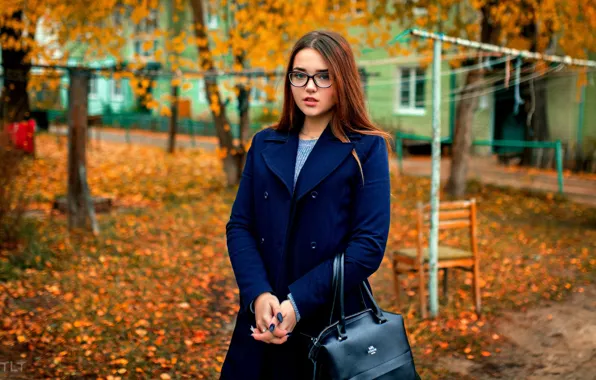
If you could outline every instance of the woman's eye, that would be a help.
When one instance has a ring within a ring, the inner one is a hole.
[[[301,73],[296,73],[295,75],[296,79],[304,79],[305,77],[305,75]]]
[[[330,78],[329,74],[320,74],[320,78],[323,80],[329,80]]]

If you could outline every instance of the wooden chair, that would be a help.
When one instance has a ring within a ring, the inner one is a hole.
[[[481,298],[479,286],[479,263],[476,232],[476,204],[475,199],[465,201],[447,202],[439,202],[439,231],[448,229],[467,228],[470,234],[470,251],[438,244],[438,268],[443,271],[443,296],[447,297],[447,273],[450,268],[467,270],[473,272],[473,288],[476,313],[480,316],[481,308]],[[430,204],[423,204],[419,202],[417,208],[417,244],[416,248],[401,249],[394,252],[392,256],[394,284],[398,303],[400,302],[400,295],[399,274],[413,272],[418,273],[421,316],[427,319],[426,295],[427,289],[425,276],[429,269],[429,250],[427,246],[423,246],[423,233],[430,231]]]

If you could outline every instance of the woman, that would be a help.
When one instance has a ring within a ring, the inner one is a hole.
[[[383,258],[390,223],[390,186],[388,162],[388,134],[375,127],[367,116],[359,75],[351,48],[343,37],[333,32],[314,31],[302,37],[293,48],[287,69],[282,116],[276,126],[259,132],[253,138],[236,198],[227,227],[227,241],[230,258],[240,292],[240,308],[231,342],[221,373],[221,379],[303,379],[312,377],[312,365],[307,357],[309,340],[329,324],[333,258],[340,251],[345,251],[345,305],[347,316],[363,309],[358,286],[377,270]]]

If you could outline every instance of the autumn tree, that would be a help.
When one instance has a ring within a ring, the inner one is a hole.
[[[352,17],[350,4],[331,1],[314,3],[301,1],[290,2],[274,0],[244,0],[233,2],[222,0],[219,5],[230,9],[228,23],[231,27],[225,36],[210,36],[205,25],[206,18],[204,12],[207,0],[190,0],[192,7],[201,69],[213,73],[219,69],[227,68],[222,61],[217,61],[213,58],[231,53],[231,64],[227,65],[228,71],[245,72],[257,69],[266,72],[277,70],[283,70],[291,48],[297,39],[308,32],[317,29],[331,28],[347,35],[349,27],[365,24],[365,17]],[[216,76],[207,76],[205,90],[215,124],[222,152],[224,167],[229,184],[236,184],[239,180],[248,142],[248,135],[251,81],[253,77],[249,74],[236,76],[236,95],[239,108],[240,139],[239,144],[234,144],[227,112],[227,103],[222,98]],[[299,18],[300,22],[290,21]],[[307,7],[310,12],[303,12]]]
[[[28,34],[27,50],[18,50],[18,54],[27,55],[31,64],[65,65],[73,59],[83,65],[108,59],[128,63],[121,72],[110,73],[115,79],[128,78],[134,93],[148,109],[165,116],[171,116],[170,104],[175,101],[169,91],[161,99],[152,94],[153,78],[145,74],[146,62],[137,57],[124,56],[137,25],[145,25],[151,16],[157,14],[160,19],[168,19],[164,25],[158,25],[150,31],[144,30],[142,50],[146,50],[158,45],[152,60],[161,67],[159,72],[170,77],[172,86],[180,85],[181,78],[170,74],[181,71],[183,76],[198,73],[204,80],[206,97],[215,126],[224,168],[229,185],[238,184],[249,138],[250,96],[255,77],[247,73],[256,71],[266,73],[284,69],[291,47],[300,36],[315,29],[332,29],[346,35],[352,43],[358,42],[358,37],[350,37],[348,32],[352,26],[367,26],[366,11],[361,1],[346,2],[331,0],[321,2],[299,1],[291,2],[275,0],[172,0],[166,1],[148,0],[140,2],[135,0],[69,1],[60,0],[36,1],[0,0],[0,15],[5,20],[22,18],[25,25],[42,27],[47,38],[43,41]],[[239,110],[240,138],[238,142],[234,141],[230,119],[230,97],[222,86],[220,72],[234,72],[233,81]],[[210,11],[217,13],[226,25],[225,30],[209,30],[205,24]],[[24,44],[24,33],[11,36],[4,31],[5,39]],[[183,55],[190,49],[196,49],[197,59],[189,59]],[[6,21],[1,25],[10,28],[17,23]],[[114,22],[115,16],[125,20],[119,24]],[[192,16],[190,23],[184,23],[189,12]],[[15,59],[4,60],[4,64],[19,61]],[[23,100],[27,97],[22,94],[15,98]],[[355,5],[361,8],[355,12]]]
[[[30,68],[30,56],[28,55],[32,41],[35,35],[35,23],[25,21],[22,9],[7,7],[0,14],[0,45],[2,49],[2,63],[4,80],[0,95],[0,118],[6,123],[18,122],[28,118],[30,111],[29,100],[27,94],[27,87]]]
[[[507,0],[503,1],[491,0],[475,0],[468,2],[450,0],[382,1],[377,2],[374,15],[378,23],[372,25],[377,29],[396,22],[404,29],[412,27],[441,32],[447,35],[520,49],[564,54],[584,59],[588,52],[596,50],[596,39],[593,31],[596,26],[596,3],[574,0],[562,2],[553,0]],[[446,189],[451,194],[458,197],[464,195],[472,137],[472,124],[477,102],[476,94],[484,76],[483,69],[468,71],[457,105],[455,135],[453,139],[451,173]],[[546,116],[546,87],[542,83],[536,87],[535,103],[533,107],[535,111],[529,127],[534,132],[534,137],[540,139],[548,139],[548,122]],[[412,39],[407,47],[424,55],[431,55],[432,42]],[[462,64],[466,66],[478,62],[476,60],[451,62],[456,65]],[[398,53],[407,54],[412,52],[400,46]],[[466,52],[466,48],[451,47],[455,51]]]

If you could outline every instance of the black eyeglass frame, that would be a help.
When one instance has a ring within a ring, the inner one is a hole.
[[[326,74],[329,75],[329,74],[325,72],[321,72],[310,75],[302,71],[292,71],[288,73],[288,81],[289,79],[291,85],[295,87],[305,87],[307,86],[310,79],[312,79],[316,87],[321,88],[327,88],[331,87],[333,83],[332,83],[328,86],[320,86],[317,82],[315,78],[315,76],[322,74]],[[300,86],[294,84],[291,79],[291,75],[296,73],[306,75],[307,79],[304,85]]]

